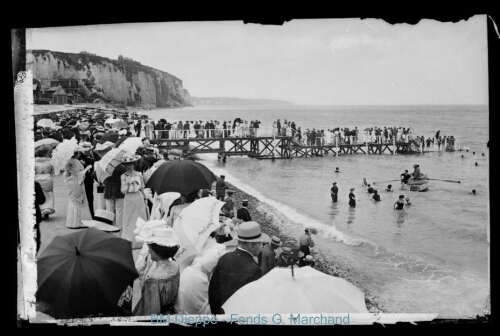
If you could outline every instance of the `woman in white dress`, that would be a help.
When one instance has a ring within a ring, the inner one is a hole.
[[[66,227],[71,228],[78,228],[82,227],[81,220],[92,220],[92,216],[90,210],[85,190],[84,181],[86,171],[92,168],[91,164],[84,169],[82,164],[77,158],[81,147],[76,147],[74,154],[69,160],[66,165],[64,175],[64,181],[66,185],[68,193],[68,204],[66,222]]]
[[[189,133],[188,137],[191,138],[196,138],[196,132],[194,126],[194,121],[191,121],[189,127]]]
[[[241,126],[239,122],[238,121],[233,125],[235,125],[234,130],[233,137],[241,137]]]
[[[139,217],[146,221],[149,219],[146,204],[146,197],[144,193],[144,187],[145,187],[142,173],[135,171],[134,166],[135,162],[141,158],[137,155],[125,156],[122,158],[122,162],[126,167],[126,172],[121,175],[121,191],[124,195],[123,210],[122,237],[121,237],[132,242],[132,249],[142,248],[142,244],[138,243],[135,239],[134,231],[137,220]]]

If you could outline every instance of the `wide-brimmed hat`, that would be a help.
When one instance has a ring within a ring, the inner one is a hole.
[[[272,239],[271,240],[270,243],[276,246],[281,246],[282,244],[282,243],[279,237],[275,236],[274,236],[270,238]]]
[[[180,245],[178,237],[175,234],[172,228],[168,227],[165,221],[161,220],[157,220],[145,221],[139,217],[136,223],[136,228],[133,233],[139,234],[135,237],[136,241],[147,243],[149,244],[152,243],[163,246],[176,246]]]
[[[103,209],[97,209],[94,215],[93,220],[82,220],[83,226],[96,228],[102,231],[111,232],[121,231],[119,227],[112,225],[115,215],[113,212],[107,211]]]
[[[234,190],[228,189],[227,192],[229,194],[234,194]]]
[[[317,229],[313,228],[306,228],[305,231],[308,232],[312,233],[313,234],[317,234]]]
[[[86,152],[84,151],[88,151],[92,149],[93,148],[94,148],[90,142],[82,142],[79,144],[80,150]]]
[[[334,185],[338,183],[336,182],[331,183]]]
[[[290,247],[286,246],[282,248],[282,254],[289,256],[289,258],[298,260],[300,258],[304,257],[304,253],[300,251],[298,247],[296,246],[292,246]]]
[[[137,161],[142,157],[138,155],[125,155],[127,156],[123,156],[121,162],[125,164],[130,163],[132,163]]]
[[[238,226],[238,233],[236,239],[243,242],[263,242],[269,240],[269,236],[261,231],[261,227],[260,224],[254,221],[250,221],[248,222],[244,222]]]
[[[405,196],[404,195],[400,195],[399,198],[404,198]]]

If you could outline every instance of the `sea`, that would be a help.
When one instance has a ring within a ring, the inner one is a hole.
[[[267,160],[231,156],[226,162],[218,161],[216,153],[200,155],[202,162],[217,175],[224,174],[227,181],[271,206],[285,217],[287,228],[299,238],[306,227],[315,227],[319,234],[312,236],[317,248],[328,259],[355,275],[357,286],[369,292],[376,300],[382,310],[388,313],[437,313],[439,318],[474,318],[489,313],[490,299],[489,260],[489,111],[487,105],[389,106],[201,106],[178,109],[159,109],[143,112],[155,120],[163,118],[170,122],[190,120],[260,120],[263,133],[278,119],[292,121],[303,130],[307,128],[328,129],[349,127],[363,130],[368,127],[410,127],[413,135],[433,137],[439,129],[441,135],[454,136],[462,151],[447,152],[442,150],[413,154],[347,154],[336,156]],[[401,191],[399,181],[400,175],[406,169],[412,172],[414,164],[419,164],[422,172],[432,179],[427,192]],[[373,202],[361,184],[364,178],[377,189],[381,197],[381,202]],[[400,194],[410,198],[411,204],[401,211],[394,210],[393,205]],[[332,182],[337,182],[339,198],[337,203],[333,203],[330,197]],[[355,208],[348,207],[349,188],[355,188],[354,194],[358,200]],[[384,191],[388,184],[393,184],[394,193]],[[461,181],[456,183],[438,180]],[[338,166],[340,173],[334,172]]]

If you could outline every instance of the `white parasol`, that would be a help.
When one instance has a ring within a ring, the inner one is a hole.
[[[54,129],[56,125],[55,124],[53,120],[45,118],[46,119],[41,119],[36,123],[37,125],[38,126],[46,128],[50,128]]]
[[[276,267],[259,279],[249,283],[239,289],[223,304],[222,308],[226,314],[236,313],[241,314],[302,314],[369,313],[366,307],[363,293],[360,289],[343,279],[329,275],[314,269],[309,266],[295,268],[293,277],[290,268],[284,268]]]
[[[173,224],[174,233],[179,237],[180,247],[175,257],[181,271],[191,263],[194,258],[201,252],[210,234],[215,230],[220,227],[219,218],[219,214],[222,207],[225,203],[213,197],[205,197],[195,201],[183,210]]]
[[[63,142],[58,145],[52,152],[51,163],[54,168],[54,174],[57,175],[63,170],[65,169],[66,165],[71,157],[73,156],[75,151],[79,146],[75,138],[69,140],[64,138]]]
[[[118,147],[118,148],[129,151],[130,152],[134,154],[136,153],[137,148],[139,148],[142,144],[142,138],[140,137],[130,137],[123,140],[123,141]]]
[[[134,155],[129,152],[119,148],[113,148],[109,151],[99,160],[97,165],[95,165],[96,173],[98,180],[102,183],[106,178],[111,176],[115,168],[120,164],[122,159],[124,155]]]

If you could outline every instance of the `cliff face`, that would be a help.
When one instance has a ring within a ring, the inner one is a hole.
[[[170,74],[149,67],[128,59],[113,60],[91,54],[83,53],[75,54],[49,51],[45,50],[27,50],[27,67],[31,69],[34,78],[40,81],[43,89],[49,89],[51,80],[64,79],[77,79],[79,83],[79,95],[88,102],[93,102],[98,99],[108,103],[121,104],[132,106],[138,105],[145,107],[176,107],[191,106],[189,92],[182,86],[182,80]]]

